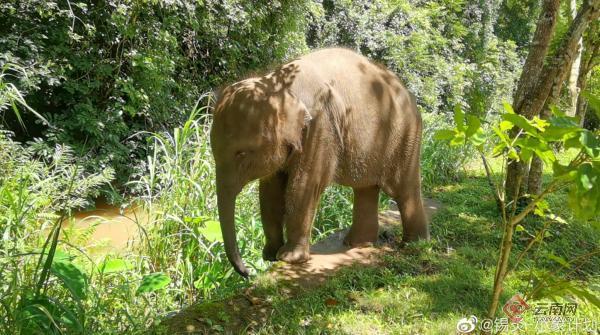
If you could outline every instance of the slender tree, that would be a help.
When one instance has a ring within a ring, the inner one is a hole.
[[[579,93],[578,79],[581,66],[581,60],[583,44],[583,38],[580,38],[577,45],[577,49],[575,59],[572,64],[570,71],[568,88],[570,101],[569,109],[567,115],[574,116],[576,112]],[[570,0],[569,6],[572,21],[576,18],[577,12],[577,0]]]
[[[600,14],[600,0],[584,2],[582,8],[573,20],[566,35],[563,38],[555,56],[545,64],[543,72],[547,77],[542,81],[539,94],[546,96],[542,109],[531,116],[537,115],[541,112],[543,118],[548,118],[550,114],[550,106],[556,103],[560,96],[561,89],[569,73],[573,68],[579,53],[579,44],[585,31],[593,20],[597,19]],[[542,186],[543,162],[539,157],[535,156],[532,159],[527,180],[527,190],[529,194],[536,195],[540,193]],[[542,101],[541,97],[538,101]]]
[[[583,41],[582,61],[577,83],[578,88],[581,92],[585,91],[593,69],[600,64],[600,22],[596,21],[591,24]],[[579,118],[581,126],[583,125],[585,120],[587,108],[587,101],[583,96],[578,96],[578,98],[575,115]]]
[[[528,57],[515,94],[513,105],[515,112],[529,118],[537,116],[555,102],[559,95],[562,86],[575,59],[578,43],[590,23],[600,15],[600,0],[586,0],[582,5],[566,34],[562,39],[557,51],[551,59],[545,61],[549,44],[553,34],[558,14],[559,0],[545,0],[532,45],[532,49]],[[521,162],[513,161],[508,163],[505,189],[507,198],[511,200],[517,200],[524,190],[523,186],[527,185],[529,193],[538,194],[541,176],[541,163],[534,159],[534,167],[527,176],[525,165]],[[520,130],[515,128],[514,133]]]
[[[560,0],[544,0],[528,55],[525,62],[513,99],[513,109],[517,114],[526,115],[528,110],[531,110],[530,102],[534,100],[532,96],[540,79],[540,75],[550,44],[556,26],[560,5]],[[525,164],[516,160],[508,161],[505,191],[505,195],[508,204],[512,200],[518,198],[520,191],[523,177],[525,173]],[[517,133],[519,129],[513,129],[513,133]]]

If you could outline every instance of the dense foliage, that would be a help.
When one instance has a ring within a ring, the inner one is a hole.
[[[24,71],[13,71],[10,79],[23,93],[31,107],[46,117],[52,127],[32,123],[35,119],[27,117],[27,129],[19,128],[12,114],[3,114],[4,124],[17,131],[19,140],[44,139],[35,143],[35,148],[42,154],[56,143],[69,144],[79,157],[84,157],[87,168],[95,171],[108,166],[114,167],[122,181],[127,179],[132,164],[145,156],[143,149],[144,142],[136,132],[166,129],[185,120],[201,93],[210,90],[247,72],[304,51],[302,7],[291,2],[273,5],[268,2],[256,3],[252,1],[232,2],[210,1],[199,3],[195,1],[175,2],[153,1],[91,1],[81,2],[36,0],[11,1],[0,3],[0,68],[6,64],[18,64]]]
[[[18,140],[31,142],[38,153],[45,155],[54,144],[69,144],[90,171],[97,171],[108,166],[114,167],[121,185],[127,180],[135,165],[146,156],[146,143],[139,131],[165,130],[184,121],[200,94],[245,75],[299,55],[311,48],[339,45],[357,50],[395,70],[417,96],[423,112],[446,113],[449,106],[459,103],[479,106],[478,113],[485,114],[497,110],[501,99],[509,99],[521,59],[512,36],[506,32],[500,39],[493,32],[496,26],[501,31],[507,30],[505,21],[494,22],[498,12],[509,15],[516,9],[493,3],[480,7],[480,1],[328,1],[273,2],[235,1],[91,1],[75,2],[28,0],[0,3],[0,66],[13,63],[21,67],[22,71],[11,71],[8,80],[19,88],[32,108],[47,118],[50,127],[29,114],[23,115],[27,128],[21,128],[12,113],[2,113],[3,124],[16,132]],[[531,27],[524,24],[524,30],[518,33],[518,43],[528,40]]]

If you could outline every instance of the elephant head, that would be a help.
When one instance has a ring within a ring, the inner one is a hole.
[[[227,257],[237,272],[247,278],[248,272],[243,262],[238,248],[234,223],[236,197],[245,185],[251,181],[269,176],[284,168],[294,154],[301,151],[302,130],[308,113],[303,103],[283,87],[278,90],[269,89],[257,79],[249,79],[225,88],[216,102],[210,137],[212,150],[216,166],[216,182],[219,218]]]

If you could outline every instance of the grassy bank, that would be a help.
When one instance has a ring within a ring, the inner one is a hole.
[[[211,324],[212,330],[221,332],[238,312],[219,303],[252,286],[267,304],[268,319],[244,326],[246,331],[262,333],[399,333],[452,333],[458,319],[471,315],[482,316],[488,303],[500,234],[498,215],[482,171],[476,162],[463,172],[463,154],[433,141],[430,134],[444,121],[427,118],[422,161],[426,195],[443,203],[444,207],[432,220],[432,242],[417,244],[385,255],[377,265],[344,270],[323,286],[300,292],[289,291],[284,283],[275,283],[262,273],[269,266],[261,258],[263,237],[258,208],[257,183],[249,184],[237,199],[236,216],[241,251],[247,263],[259,276],[255,281],[246,282],[233,273],[224,253],[217,221],[213,163],[208,138],[210,114],[202,107],[195,110],[185,124],[171,132],[149,134],[152,150],[129,186],[135,195],[129,202],[141,205],[144,221],[134,249],[90,256],[92,226],[89,230],[48,236],[72,210],[87,205],[113,177],[109,169],[103,174],[89,174],[72,159],[67,148],[57,148],[51,160],[39,160],[5,134],[1,139],[0,227],[1,231],[0,284],[0,333],[87,334],[145,334],[182,309],[194,305],[208,312],[199,316]],[[560,263],[597,250],[600,234],[597,227],[574,220],[566,206],[566,192],[562,191],[550,197],[550,206],[570,224],[557,226],[534,253],[525,258],[509,282],[503,298],[507,299],[515,292],[529,292],[532,275],[542,279],[545,272],[562,273],[571,279],[597,285],[600,260],[597,254],[567,269]],[[313,232],[316,241],[351,223],[351,189],[331,186],[323,196]],[[517,235],[517,248],[522,250],[541,223],[531,219]],[[579,301],[578,317],[597,320],[598,312]],[[558,299],[572,299],[557,290]],[[381,197],[381,206],[387,206],[387,197]]]
[[[488,307],[501,232],[494,200],[481,169],[468,170],[464,180],[435,187],[427,195],[441,202],[444,206],[432,219],[432,242],[418,243],[385,254],[372,266],[359,265],[342,270],[322,286],[298,290],[286,282],[274,282],[267,273],[256,278],[251,295],[261,305],[252,307],[254,312],[247,310],[243,304],[239,308],[219,301],[196,306],[191,313],[201,324],[209,325],[213,331],[232,330],[230,325],[235,324],[234,332],[265,334],[455,334],[458,320],[474,315],[482,320]],[[600,257],[597,253],[565,267],[557,259],[575,259],[579,256],[598,251],[599,231],[590,225],[573,219],[565,207],[566,191],[551,196],[550,203],[570,223],[556,227],[532,253],[524,258],[518,269],[509,279],[501,301],[506,301],[514,294],[531,292],[546,272],[563,273],[569,279],[586,283],[590,286],[599,286]],[[559,287],[547,289],[555,291],[555,298],[529,302],[532,307],[521,323],[519,334],[533,334],[544,332],[554,334],[586,334],[595,333],[600,313],[597,308],[560,291]],[[533,307],[544,302],[574,302],[578,304],[577,311],[578,324],[553,325],[549,323],[536,323],[533,316]],[[540,226],[541,222],[531,219],[524,226],[526,230],[519,231],[516,240],[517,255],[532,237],[527,231]],[[517,333],[515,326],[510,325],[508,333]],[[506,317],[501,311],[497,318]],[[185,329],[181,324],[174,328]],[[233,303],[240,303],[234,298]]]

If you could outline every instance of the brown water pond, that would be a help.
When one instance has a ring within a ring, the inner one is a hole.
[[[84,247],[93,253],[122,252],[126,250],[136,243],[140,238],[140,226],[147,225],[149,217],[146,211],[140,205],[134,205],[123,208],[98,201],[94,210],[75,212],[71,218],[63,223],[63,239],[65,236],[73,243],[75,240],[78,247]]]

